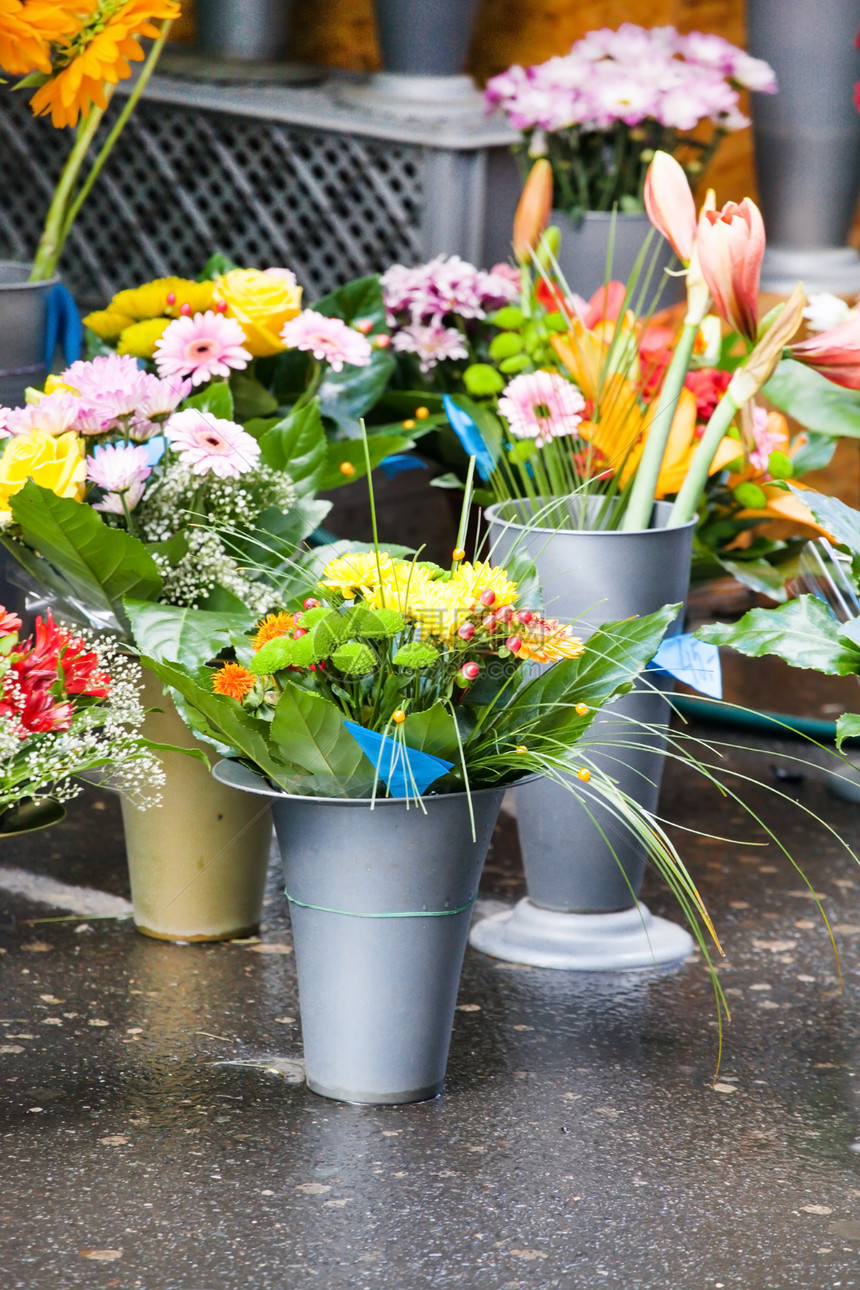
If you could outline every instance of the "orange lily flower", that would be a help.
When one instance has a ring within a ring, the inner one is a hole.
[[[686,389],[682,389],[674,414],[655,491],[655,498],[659,500],[678,493],[685,479],[698,443],[696,435],[697,421],[696,395]],[[643,419],[642,437],[628,457],[622,472],[621,483],[625,485],[636,469],[656,410],[656,403],[651,403]],[[721,441],[709,468],[709,474],[716,474],[739,456],[738,440],[726,436]]]

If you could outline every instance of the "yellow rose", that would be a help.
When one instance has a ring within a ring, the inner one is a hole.
[[[237,269],[215,279],[215,299],[227,305],[226,314],[240,323],[245,333],[247,348],[254,357],[263,357],[281,352],[287,348],[279,336],[284,324],[300,313],[302,290],[291,271],[281,268],[270,268],[265,270]]]
[[[55,437],[43,430],[34,429],[8,440],[0,460],[0,511],[10,510],[10,498],[18,492],[29,479],[60,496],[81,501],[84,495],[86,476],[86,454],[83,440],[73,432],[67,432]]]

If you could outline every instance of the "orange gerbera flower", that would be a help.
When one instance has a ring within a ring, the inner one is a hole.
[[[92,10],[97,0],[0,0],[0,67],[9,74],[27,74],[35,70],[49,74],[51,70],[51,43],[64,44],[81,30],[83,17]]]
[[[141,61],[144,55],[139,43],[141,37],[160,38],[161,26],[155,25],[156,20],[168,21],[180,16],[180,0],[99,0],[99,10],[88,20],[80,33],[70,42],[67,56],[60,60],[57,70],[32,98],[31,107],[36,115],[50,114],[55,127],[74,126],[81,115],[88,116],[92,104],[105,109],[108,99],[105,89],[130,76],[131,68],[128,60]]]
[[[228,696],[241,703],[247,695],[254,687],[256,679],[246,668],[236,663],[230,662],[225,664],[213,675],[212,686],[214,693]]]
[[[258,625],[257,630],[252,642],[255,652],[260,650],[270,640],[285,636],[292,632],[295,625],[293,616],[285,611],[267,615]]]

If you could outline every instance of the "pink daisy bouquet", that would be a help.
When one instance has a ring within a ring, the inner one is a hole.
[[[262,614],[278,601],[277,574],[330,505],[313,499],[316,481],[324,465],[324,435],[316,435],[312,415],[285,425],[255,427],[256,435],[235,421],[229,384],[218,379],[195,393],[191,373],[163,368],[163,376],[141,370],[135,358],[111,354],[73,364],[22,408],[0,410],[0,522],[4,544],[39,588],[61,599],[64,613],[119,632],[126,629],[124,597],[233,615]],[[298,443],[307,448],[294,478],[287,467]]]
[[[558,207],[575,218],[586,211],[643,211],[643,192],[648,163],[658,149],[677,156],[693,185],[700,179],[723,136],[750,124],[740,108],[741,90],[772,93],[778,89],[772,68],[718,35],[695,32],[681,34],[674,27],[644,28],[626,22],[617,29],[594,30],[575,43],[569,53],[529,67],[513,66],[488,81],[484,97],[489,110],[500,110],[523,136],[521,151],[532,158],[546,156],[553,167]]]

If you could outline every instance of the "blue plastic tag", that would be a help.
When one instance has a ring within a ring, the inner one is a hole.
[[[402,472],[418,469],[427,469],[427,463],[412,453],[390,454],[380,462],[380,466],[386,477],[391,478]]]
[[[722,699],[722,682],[719,652],[717,646],[699,640],[690,632],[664,639],[646,670],[670,675],[713,699]]]
[[[476,466],[479,476],[485,481],[489,479],[494,469],[494,459],[484,440],[476,423],[465,411],[456,405],[450,395],[444,394],[442,402],[449,422],[467,454],[476,458]]]
[[[58,342],[62,349],[65,365],[69,366],[80,358],[83,336],[83,330],[79,312],[71,294],[62,283],[58,283],[52,289],[48,297],[46,315],[45,346],[45,364],[50,372]]]
[[[432,755],[408,747],[404,750],[401,744],[389,736],[368,730],[347,719],[344,724],[361,749],[374,766],[379,766],[379,775],[393,797],[414,797],[416,793],[423,794],[430,785],[452,768],[452,763]]]

